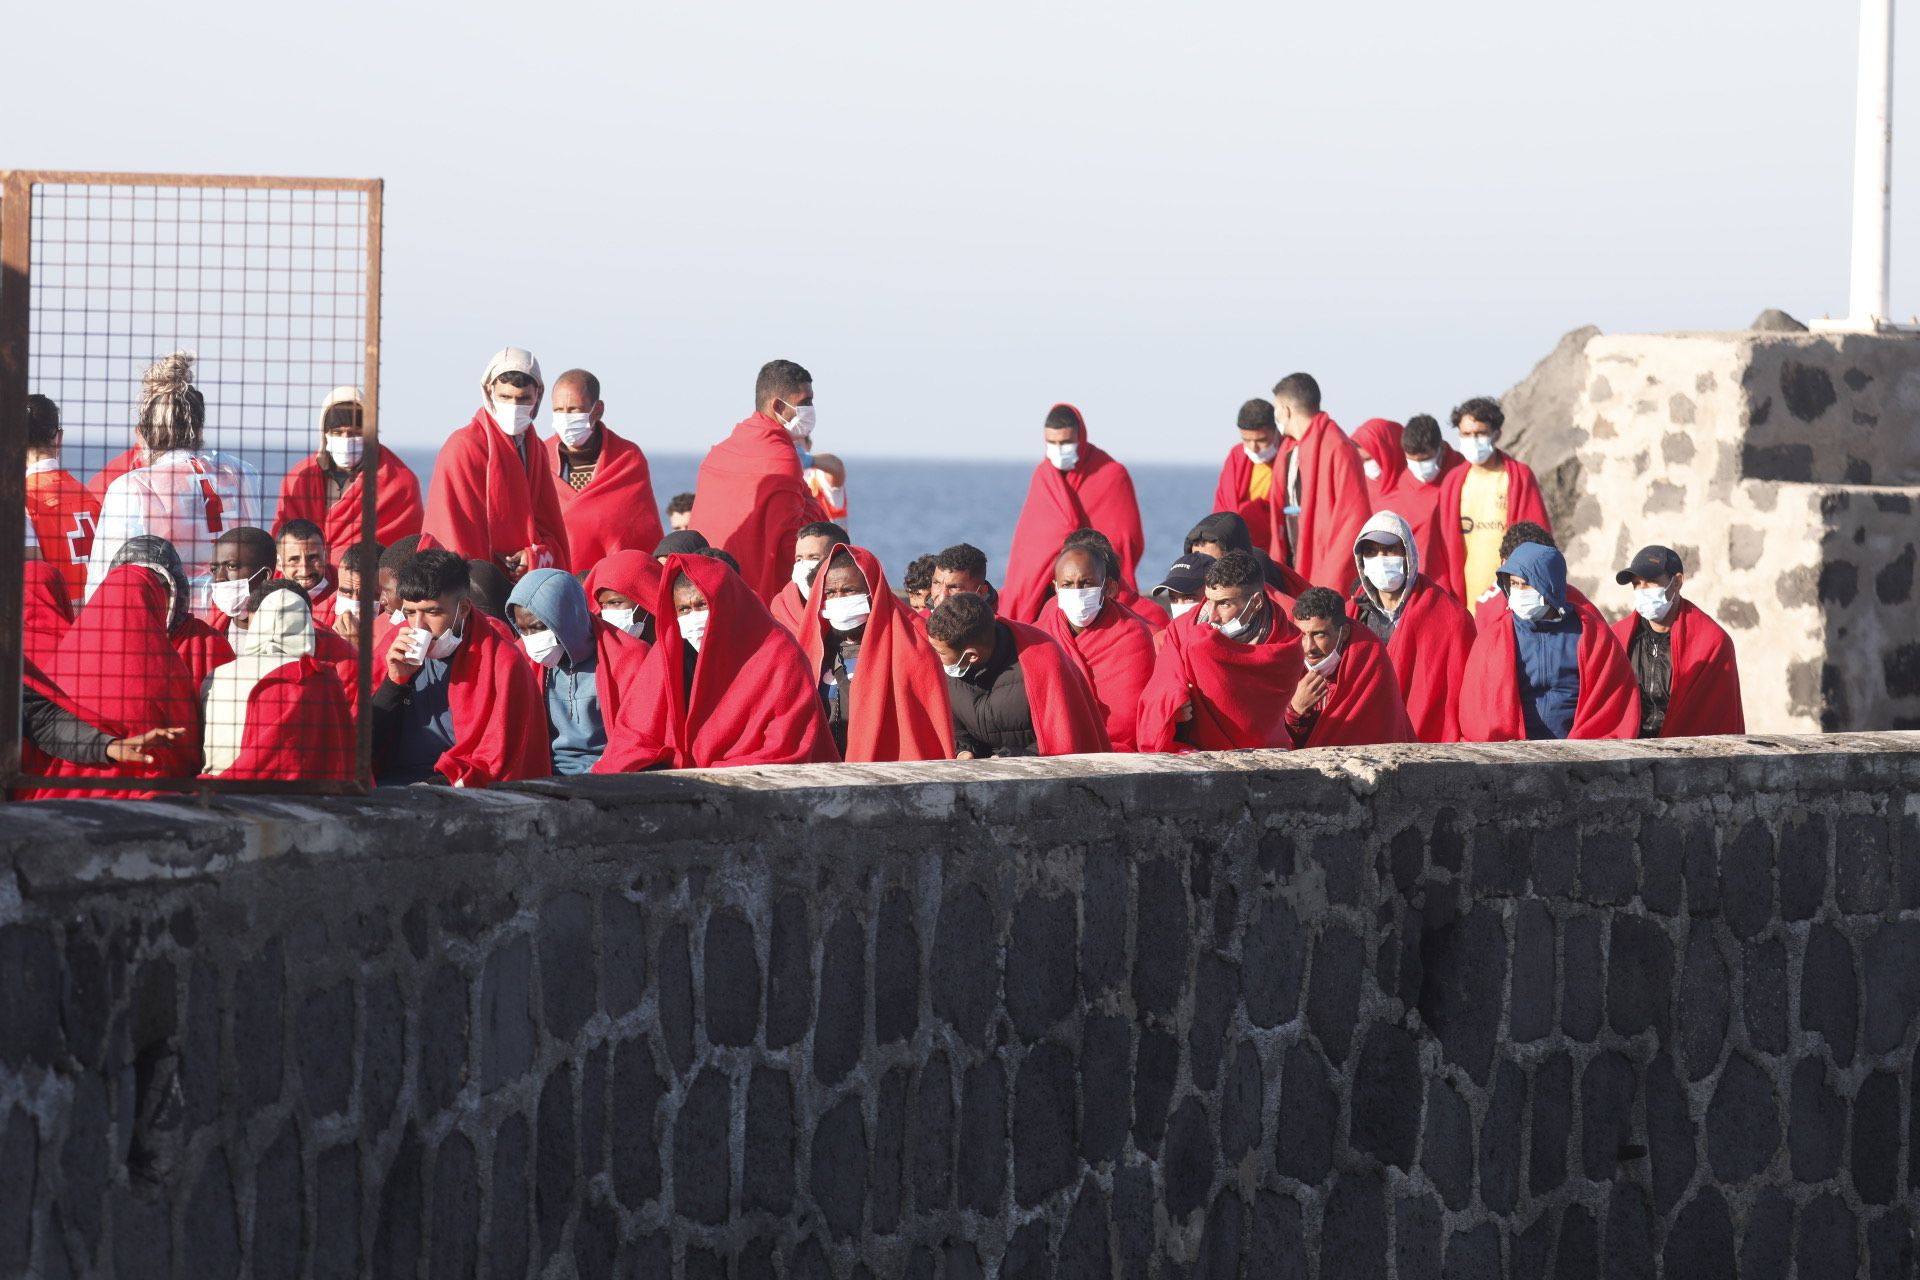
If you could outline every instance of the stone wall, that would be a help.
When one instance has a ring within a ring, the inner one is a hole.
[[[361,800],[14,806],[0,825],[0,1227],[0,1275],[148,1277],[1127,1277],[1732,1276],[1910,1275],[1920,1141],[1920,735],[1685,744],[1584,744],[751,771],[534,784],[493,794],[420,789]]]
[[[1770,732],[1920,727],[1920,636],[1913,593],[1920,483],[1920,339],[1740,331],[1726,334],[1602,335],[1585,343],[1590,381],[1575,411],[1582,496],[1559,531],[1575,582],[1617,617],[1630,603],[1612,575],[1642,544],[1665,543],[1679,552],[1688,569],[1687,593],[1724,624],[1738,646],[1749,730]]]

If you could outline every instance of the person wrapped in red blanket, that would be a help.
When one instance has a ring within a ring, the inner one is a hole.
[[[1112,584],[1111,597],[1116,604],[1146,624],[1155,635],[1165,630],[1171,619],[1168,609],[1135,589],[1129,589],[1121,580],[1121,561],[1110,540],[1105,534],[1093,529],[1081,529],[1067,536],[1061,548],[1082,547],[1096,551],[1104,561],[1108,583]]]
[[[589,610],[605,623],[641,643],[651,646],[662,633],[662,622],[651,614],[661,585],[661,564],[647,551],[630,550],[613,553],[589,571],[583,583]]]
[[[1410,524],[1394,512],[1382,510],[1372,515],[1356,541],[1354,559],[1360,582],[1350,602],[1349,615],[1386,644],[1417,742],[1441,743],[1459,741],[1459,694],[1475,628],[1457,599],[1429,579]]]
[[[555,492],[565,521],[572,564],[576,571],[588,570],[609,555],[622,550],[652,550],[663,536],[659,504],[652,487],[649,461],[637,444],[615,433],[604,421],[605,407],[598,378],[586,369],[570,369],[557,378],[552,391],[552,436],[546,443]]]
[[[1171,623],[1140,703],[1136,740],[1140,752],[1288,748],[1292,741],[1285,724],[1285,711],[1306,670],[1298,632],[1289,615],[1292,604],[1267,587],[1261,562],[1248,551],[1229,551],[1206,568],[1203,604]]]
[[[818,695],[818,684],[796,640],[778,624],[746,581],[719,559],[696,553],[668,555],[653,606],[660,634],[641,667],[634,695],[623,700],[620,716],[608,725],[609,741],[594,773],[616,773],[661,768],[706,768],[835,761],[839,758]]]
[[[798,637],[811,671],[817,673],[822,705],[843,760],[855,763],[952,759],[954,755],[953,723],[945,676],[922,628],[893,594],[878,559],[867,549],[837,544],[827,550],[812,581]]]
[[[542,682],[545,710],[550,723],[553,769],[560,777],[588,773],[599,759],[607,741],[606,726],[618,717],[622,698],[635,688],[649,645],[590,613],[584,587],[569,574],[550,569],[533,571],[516,583],[506,601],[508,621]]]
[[[1417,414],[1410,417],[1402,430],[1399,441],[1406,468],[1406,477],[1395,497],[1398,506],[1386,503],[1409,521],[1423,549],[1430,548],[1433,553],[1427,560],[1427,574],[1439,582],[1437,568],[1444,557],[1445,546],[1439,521],[1439,499],[1441,482],[1452,471],[1467,465],[1461,454],[1443,439],[1438,422],[1431,414]]]
[[[1552,527],[1539,486],[1532,470],[1497,447],[1504,423],[1504,412],[1492,398],[1482,397],[1467,401],[1453,410],[1452,421],[1460,434],[1461,448],[1469,465],[1455,469],[1442,478],[1435,516],[1445,556],[1434,564],[1432,576],[1470,608],[1493,585],[1505,531],[1521,521],[1535,523],[1551,534]]]
[[[1301,634],[1305,671],[1284,713],[1287,730],[1293,748],[1380,745],[1415,740],[1388,650],[1366,627],[1355,625],[1347,618],[1343,599],[1330,589],[1315,587],[1302,594],[1293,606],[1293,619]]]
[[[452,551],[432,549],[416,553],[398,572],[397,591],[403,622],[375,636],[385,671],[372,700],[376,778],[382,786],[439,781],[470,788],[548,775],[552,772],[547,719],[539,681],[508,627],[472,606],[468,561]]]
[[[960,592],[945,599],[927,620],[927,636],[948,677],[948,694],[954,717],[954,738],[957,759],[1097,753],[1111,749],[1099,706],[1080,667],[1055,641],[1038,628],[997,616],[984,596]]]
[[[1681,594],[1686,571],[1678,555],[1666,546],[1646,546],[1615,576],[1618,585],[1634,587],[1634,613],[1614,624],[1614,633],[1628,657],[1641,696],[1640,738],[1680,737],[1746,733],[1741,688],[1733,641],[1717,622]]]
[[[35,560],[24,563],[22,640],[26,657],[43,668],[51,665],[54,654],[72,624],[74,616],[68,593],[67,580],[60,567],[43,560]]]
[[[799,640],[805,636],[804,621],[816,572],[833,546],[850,545],[850,538],[843,526],[827,521],[816,521],[801,528],[795,538],[793,563],[789,580],[778,592],[768,606],[775,620]]]
[[[1042,611],[1039,627],[1078,663],[1101,711],[1112,751],[1133,752],[1140,698],[1156,661],[1153,631],[1132,611],[1122,607],[1116,596],[1119,584],[1110,574],[1110,564],[1097,546],[1071,540],[1055,559],[1053,594]],[[1165,618],[1167,611],[1148,605]]]
[[[1402,444],[1405,429],[1398,423],[1383,419],[1370,419],[1353,432],[1354,443],[1362,458],[1373,512],[1393,512],[1412,528],[1418,559],[1429,571],[1442,560],[1443,546],[1433,517],[1437,508],[1438,487],[1421,482],[1409,472]]]
[[[1352,540],[1372,509],[1360,456],[1344,432],[1322,409],[1318,382],[1306,373],[1294,373],[1277,382],[1273,395],[1274,422],[1281,439],[1250,455],[1247,443],[1228,456],[1216,495],[1215,509],[1243,513],[1258,502],[1244,495],[1259,487],[1253,473],[1258,458],[1273,449],[1265,500],[1267,537],[1264,549],[1311,584],[1347,589]],[[1243,430],[1243,443],[1254,433]]]
[[[735,425],[729,437],[711,448],[699,467],[690,528],[703,534],[712,545],[726,550],[742,566],[741,577],[762,602],[770,602],[791,577],[790,551],[800,528],[825,516],[806,484],[796,442],[811,438],[815,420],[813,377],[805,368],[789,360],[773,360],[762,367],[755,382],[756,413]]]
[[[371,540],[386,546],[422,531],[424,511],[418,477],[397,454],[380,445],[370,456],[365,450],[362,393],[353,386],[335,388],[322,403],[320,414],[321,449],[298,462],[288,472],[282,484],[272,532],[278,540],[291,522],[304,521],[319,527],[325,545],[338,551],[367,540],[362,533],[365,478],[371,469],[375,477],[375,522]],[[321,628],[331,624],[314,615]]]
[[[1106,535],[1119,561],[1119,584],[1137,596],[1135,574],[1146,545],[1132,479],[1124,466],[1089,441],[1083,416],[1075,406],[1059,403],[1050,409],[1042,429],[1047,458],[1036,466],[1015,530],[999,604],[1003,616],[1027,624],[1037,620],[1051,586],[1054,559],[1067,536],[1080,529],[1094,529]]]
[[[313,657],[316,630],[307,601],[290,581],[276,578],[258,588],[251,599],[238,657],[214,671],[204,695],[204,776],[235,780],[350,782],[357,776],[356,741],[349,699],[334,668]]]
[[[171,595],[166,627],[170,643],[187,668],[196,694],[213,671],[236,657],[227,635],[226,618],[216,628],[190,612],[190,585],[181,559],[172,544],[157,535],[141,535],[127,540],[113,558],[112,568],[129,564],[147,567],[168,583]]]
[[[1522,543],[1498,566],[1497,580],[1508,600],[1508,611],[1480,628],[1468,660],[1460,704],[1462,739],[1473,742],[1636,737],[1640,724],[1639,692],[1623,651],[1603,618],[1590,605],[1581,606],[1568,597],[1565,558],[1554,547]]]

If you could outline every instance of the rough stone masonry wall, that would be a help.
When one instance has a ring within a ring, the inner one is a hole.
[[[1920,1145],[1920,735],[1693,744],[1586,744],[788,770],[616,779],[479,794],[420,789],[358,801],[228,800],[211,809],[95,802],[12,807],[0,823],[0,1102],[0,1274],[53,1276],[804,1277],[1254,1277],[1827,1276],[1909,1276]]]
[[[1920,339],[1742,332],[1738,333],[1593,336],[1584,347],[1590,381],[1575,411],[1582,494],[1561,537],[1575,582],[1615,617],[1630,609],[1628,593],[1612,576],[1642,544],[1663,543],[1678,551],[1689,571],[1685,591],[1726,626],[1739,653],[1748,729],[1767,733],[1920,727],[1920,612],[1914,593],[1920,470]]]

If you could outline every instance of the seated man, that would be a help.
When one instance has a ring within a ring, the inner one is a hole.
[[[997,613],[999,600],[998,593],[987,578],[987,558],[981,550],[969,544],[961,543],[947,548],[936,555],[926,602],[929,609],[936,609],[955,594],[972,594],[982,596]]]
[[[1166,610],[1126,585],[1120,572],[1120,560],[1110,540],[1101,532],[1091,529],[1082,529],[1069,534],[1062,544],[1062,548],[1079,547],[1091,549],[1104,559],[1108,580],[1112,584],[1111,597],[1119,607],[1133,614],[1155,632],[1164,629],[1170,620]]]
[[[1679,555],[1664,546],[1645,547],[1615,576],[1618,585],[1634,587],[1634,612],[1613,625],[1615,635],[1625,649],[1641,695],[1640,738],[1742,734],[1746,731],[1734,642],[1714,619],[1680,595],[1685,573]]]
[[[659,634],[658,623],[651,611],[657,601],[661,577],[660,564],[644,551],[629,550],[615,553],[602,561],[588,574],[583,584],[588,606],[603,622],[646,646],[656,643]]]
[[[1097,546],[1070,541],[1055,560],[1051,596],[1042,611],[1038,626],[1075,659],[1090,684],[1114,752],[1133,752],[1140,696],[1152,672],[1155,653],[1153,632],[1137,615],[1121,606],[1115,597],[1120,584],[1111,574],[1113,565]]]
[[[1214,556],[1192,550],[1170,565],[1161,583],[1153,588],[1150,594],[1166,606],[1170,616],[1170,625],[1185,617],[1205,601],[1204,591],[1206,574],[1215,562]],[[1165,644],[1165,632],[1155,636],[1156,651]]]
[[[818,673],[820,696],[834,740],[844,760],[855,763],[953,759],[953,725],[945,675],[920,626],[909,617],[888,586],[878,559],[863,548],[838,545],[830,548],[814,581],[798,635],[811,670]]]
[[[1457,599],[1429,579],[1411,525],[1392,511],[1380,511],[1364,525],[1353,554],[1359,582],[1351,601],[1350,615],[1385,643],[1417,742],[1441,743],[1459,741],[1458,707],[1461,682],[1474,638],[1474,627]]]
[[[843,527],[827,521],[817,521],[803,526],[796,535],[794,557],[789,580],[774,597],[769,607],[775,619],[798,639],[804,635],[803,622],[816,572],[831,547],[849,544],[850,539]]]
[[[214,670],[236,657],[224,624],[218,631],[190,611],[190,585],[176,548],[158,535],[141,535],[128,539],[114,558],[111,568],[133,563],[148,568],[169,585],[171,598],[166,631],[171,645],[189,671],[196,696]]]
[[[1639,693],[1623,650],[1599,614],[1568,599],[1565,559],[1557,549],[1530,543],[1519,546],[1498,566],[1496,580],[1507,597],[1508,612],[1480,629],[1468,661],[1460,703],[1462,740],[1477,742],[1635,737],[1640,725]]]
[[[329,549],[322,529],[311,521],[296,519],[282,523],[278,537],[276,569],[278,576],[298,585],[307,597],[314,626],[320,629],[332,629],[338,600],[335,584],[332,580]]]
[[[653,608],[662,632],[642,664],[635,693],[622,699],[620,714],[608,724],[609,742],[594,772],[832,762],[839,758],[817,692],[817,682],[793,636],[775,622],[764,604],[737,572],[716,558],[697,554],[667,556]]]
[[[691,516],[695,495],[687,491],[673,495],[667,504],[668,524],[668,532],[677,532],[691,527]]]
[[[357,740],[348,696],[334,668],[314,658],[315,626],[305,599],[287,579],[273,579],[259,587],[249,601],[239,656],[215,671],[204,694],[204,776],[238,780],[267,780],[346,783],[355,780]]]
[[[1200,520],[1186,535],[1182,551],[1187,554],[1200,553],[1216,560],[1233,550],[1248,551],[1260,562],[1267,586],[1289,603],[1312,584],[1286,564],[1274,558],[1250,540],[1249,527],[1244,518],[1232,512],[1217,511]]]
[[[1284,712],[1286,728],[1293,748],[1373,745],[1414,741],[1413,733],[1386,648],[1368,628],[1351,624],[1339,593],[1318,586],[1303,593],[1295,602],[1292,615],[1302,637],[1305,671]]]
[[[244,621],[248,604],[254,590],[273,576],[277,555],[273,539],[264,529],[243,526],[226,530],[215,541],[211,555],[211,605],[203,617],[210,627],[226,635],[237,654],[239,647],[239,623]]]
[[[907,607],[922,618],[930,611],[927,600],[931,587],[936,557],[930,553],[915,558],[909,564],[903,576],[902,585]]]
[[[363,543],[346,549],[341,555],[338,567],[339,583],[333,597],[335,602],[334,619],[329,630],[357,647],[359,638],[360,598],[362,579],[370,576],[376,580],[375,617],[381,603],[378,598],[379,562],[384,550],[378,543]]]
[[[1203,606],[1170,628],[1141,701],[1136,737],[1140,752],[1286,747],[1291,745],[1283,715],[1304,674],[1303,650],[1288,612],[1292,605],[1266,586],[1262,565],[1249,551],[1230,551],[1206,569]]]
[[[383,655],[385,675],[373,697],[376,776],[381,786],[443,781],[458,786],[476,786],[550,775],[551,761],[540,683],[507,628],[474,608],[471,601],[468,562],[452,551],[434,549],[417,553],[398,573],[397,591],[403,622],[391,630]]]
[[[607,743],[606,722],[617,716],[620,696],[630,688],[647,647],[590,614],[584,589],[570,574],[546,568],[529,573],[514,586],[507,600],[510,622],[543,683],[554,771],[561,776],[588,773],[599,759]]]
[[[389,624],[398,625],[405,620],[398,600],[397,587],[399,574],[419,551],[420,535],[412,535],[387,546],[380,556],[378,579],[381,610]],[[380,638],[376,632],[376,641]]]
[[[1008,756],[1047,756],[1100,752],[1110,749],[1098,703],[1081,669],[1053,640],[1037,628],[996,617],[984,597],[970,592],[952,595],[935,609],[927,624],[928,638],[947,675],[958,760]]]

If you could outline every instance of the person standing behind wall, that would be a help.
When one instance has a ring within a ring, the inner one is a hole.
[[[1442,480],[1436,515],[1445,559],[1435,566],[1440,583],[1466,604],[1477,600],[1492,585],[1501,560],[1499,547],[1509,525],[1526,520],[1551,531],[1552,526],[1533,470],[1498,448],[1505,415],[1496,401],[1483,397],[1468,400],[1453,410],[1452,421],[1460,435],[1461,450],[1470,465],[1450,471]]]

